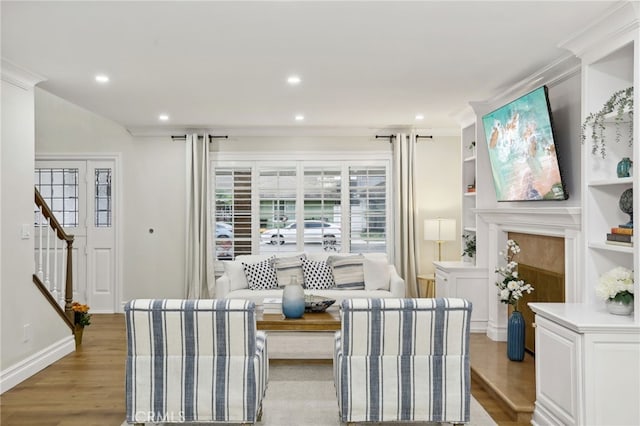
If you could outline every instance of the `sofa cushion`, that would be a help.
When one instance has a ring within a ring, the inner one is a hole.
[[[364,256],[363,265],[363,269],[365,286],[365,290],[389,290],[390,286],[390,274],[389,265],[386,254],[382,253],[372,253]]]
[[[304,286],[304,278],[302,266],[303,261],[307,256],[303,254],[290,257],[277,257],[272,260],[273,267],[275,271],[279,288],[291,283],[292,278],[295,278],[296,282]]]
[[[307,259],[303,259],[302,264],[305,287],[308,289],[314,289],[318,290],[323,289],[328,289],[334,287],[334,281],[331,269],[326,261],[318,261]]]
[[[248,285],[251,290],[260,290],[277,288],[278,284],[275,270],[272,264],[272,257],[256,263],[248,263],[242,262]]]
[[[327,261],[327,262],[331,267],[336,288],[347,290],[364,290],[365,286],[363,263],[364,257],[361,255],[354,255],[350,256],[330,256]]]

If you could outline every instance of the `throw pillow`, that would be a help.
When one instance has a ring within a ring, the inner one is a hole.
[[[331,267],[336,288],[342,290],[364,290],[365,286],[363,263],[364,257],[361,255],[356,255],[352,256],[330,256],[327,260],[327,262]]]
[[[297,283],[304,287],[304,278],[302,266],[302,262],[306,258],[305,254],[289,257],[277,257],[273,259],[272,263],[275,270],[278,284],[279,287],[283,287],[291,282],[292,278],[295,278]]]
[[[305,258],[302,262],[302,265],[305,285],[307,289],[318,290],[334,288],[334,282],[331,269],[326,261],[318,261],[310,260]]]
[[[363,263],[365,290],[371,291],[372,290],[390,290],[390,274],[388,260],[387,262],[386,254],[384,257],[380,256],[365,256]]]
[[[275,270],[272,265],[273,257],[263,261],[251,264],[242,262],[249,287],[252,290],[260,290],[275,289],[278,285]]]

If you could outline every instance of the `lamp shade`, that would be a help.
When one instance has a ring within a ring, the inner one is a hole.
[[[456,223],[455,219],[438,218],[436,219],[426,219],[424,222],[424,240],[431,241],[454,241],[456,238]]]

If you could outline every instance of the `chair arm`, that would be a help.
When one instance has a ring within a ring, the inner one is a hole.
[[[402,298],[406,297],[406,284],[403,278],[399,276],[396,269],[394,265],[390,265],[390,285],[389,289],[391,293],[394,297]]]

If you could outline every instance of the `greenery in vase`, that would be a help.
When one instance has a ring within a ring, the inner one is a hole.
[[[605,300],[620,302],[625,304],[629,304],[633,303],[634,295],[634,284],[633,271],[624,267],[616,267],[605,273],[600,277],[596,291],[599,297]]]
[[[616,142],[620,142],[622,136],[619,124],[621,123],[626,112],[631,119],[630,122],[629,138],[628,142],[630,147],[633,142],[633,86],[614,93],[599,111],[590,113],[586,118],[582,125],[582,131],[581,136],[583,144],[586,141],[588,129],[591,129],[592,152],[594,155],[599,152],[603,159],[606,157],[606,149],[604,137],[605,125],[605,119],[607,115],[615,113],[614,119],[616,126]]]
[[[465,246],[463,251],[462,256],[467,256],[470,258],[474,258],[476,253],[476,238],[475,234],[463,234],[462,237],[464,241]]]
[[[506,250],[498,252],[506,260],[506,266],[496,267],[495,272],[503,277],[503,279],[495,283],[498,288],[498,294],[501,302],[507,304],[513,305],[516,310],[518,310],[517,302],[525,293],[530,294],[534,289],[530,284],[519,278],[517,269],[518,264],[514,259],[520,252],[520,248],[516,241],[510,239],[507,241]]]

